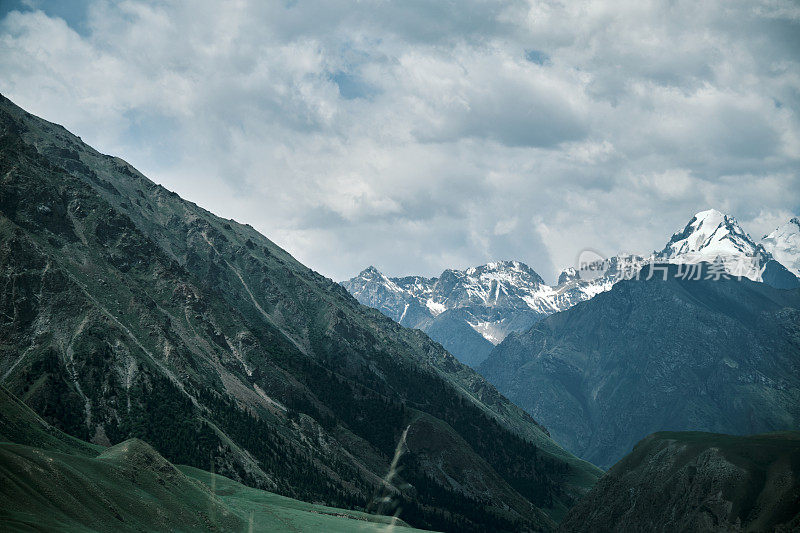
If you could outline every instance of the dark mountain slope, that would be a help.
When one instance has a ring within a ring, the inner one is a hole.
[[[534,420],[421,332],[408,330],[356,302],[341,286],[306,268],[250,227],[217,217],[152,183],[120,159],[99,154],[63,129],[28,114],[4,99],[0,104],[0,371],[3,382],[49,421],[80,437],[107,444],[139,436],[172,461],[207,468],[211,459],[223,474],[249,484],[328,504],[366,508],[379,489],[404,430],[410,426],[402,460],[406,468],[388,489],[409,520],[422,526],[446,528],[517,527],[548,528],[597,477],[597,470],[560,449]],[[434,461],[424,445],[443,439],[449,447]],[[424,431],[414,425],[433,418]]]
[[[9,442],[31,447],[66,453],[73,455],[93,457],[105,450],[102,446],[92,445],[63,433],[41,419],[38,415],[6,389],[0,385],[0,442]]]
[[[309,504],[243,486],[222,476],[189,467],[176,468],[140,439],[131,439],[109,448],[92,445],[69,436],[49,425],[4,388],[0,386],[0,531],[56,530],[81,531],[292,531],[305,530],[348,532],[355,531],[385,531],[391,522],[402,531],[410,531],[401,520]]]
[[[679,433],[665,432],[649,436],[636,445],[633,451],[610,470],[589,494],[572,509],[559,529],[572,532],[659,531],[669,532],[796,531],[800,528],[800,432],[764,434],[744,437],[696,432]]]
[[[555,439],[571,451],[601,466],[609,467],[627,453],[640,438],[658,430],[697,430],[743,434],[797,428],[800,423],[800,290],[782,290],[748,280],[692,281],[673,278],[677,267],[672,267],[667,282],[658,274],[650,280],[631,280],[618,283],[612,290],[544,320],[524,334],[513,335],[496,348],[481,369],[484,375],[511,399],[547,425]]]
[[[445,311],[434,318],[423,330],[431,338],[442,344],[450,353],[457,354],[461,362],[476,369],[480,363],[487,358],[494,346],[470,326],[468,322],[472,317],[468,311],[462,308],[456,308]]]

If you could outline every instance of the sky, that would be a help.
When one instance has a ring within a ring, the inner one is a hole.
[[[493,260],[514,259],[526,262],[550,282],[587,247],[607,255],[657,251],[698,212],[712,207],[736,217],[752,237],[759,238],[800,211],[800,3],[792,0],[626,1],[563,1],[423,0],[173,2],[81,0],[0,0],[0,92],[30,112],[64,126],[100,151],[122,157],[153,180],[221,216],[252,225],[304,263],[334,280],[347,279],[371,264],[390,275],[437,275],[446,268],[465,268]]]

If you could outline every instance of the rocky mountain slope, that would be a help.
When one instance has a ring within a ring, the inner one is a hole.
[[[670,432],[652,434],[636,445],[633,451],[610,470],[590,493],[573,508],[559,530],[569,532],[660,531],[709,532],[752,531],[790,532],[800,530],[800,432],[764,434],[744,437],[697,432],[679,433]]]
[[[708,270],[697,280],[676,278],[679,266],[670,265],[665,282],[659,272],[645,270],[639,280],[620,281],[611,290],[566,311],[547,317],[525,333],[509,335],[480,367],[481,373],[517,404],[546,425],[555,439],[569,450],[601,467],[609,467],[626,454],[641,437],[659,430],[695,430],[742,434],[797,428],[800,423],[800,289],[780,290],[748,279],[707,279]]]
[[[220,475],[188,467],[175,467],[140,439],[130,439],[109,448],[92,445],[69,436],[48,424],[4,388],[0,386],[0,528],[5,532],[39,530],[101,531],[324,531],[348,533],[352,531],[386,531],[390,525],[403,532],[419,531],[409,528],[399,519],[309,504],[267,492],[248,488]]]
[[[206,469],[212,459],[217,471],[237,481],[293,497],[341,507],[375,510],[373,501],[391,501],[406,521],[421,527],[445,529],[548,529],[597,478],[597,469],[560,449],[534,420],[421,332],[405,329],[378,312],[361,305],[339,285],[306,268],[251,227],[219,218],[153,183],[120,159],[100,154],[61,127],[32,116],[2,98],[0,108],[0,381],[48,421],[85,441],[108,445],[136,437],[148,442],[170,461]],[[385,481],[398,449],[403,472]]]
[[[794,217],[788,222],[780,226],[769,234],[764,236],[761,242],[766,251],[770,253],[774,258],[792,272],[795,276],[800,276],[800,218]]]

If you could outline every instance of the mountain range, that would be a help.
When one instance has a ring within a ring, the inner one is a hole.
[[[0,96],[0,382],[55,428],[93,444],[109,448],[134,438],[147,443],[169,462],[215,471],[236,482],[291,497],[342,508],[399,516],[413,526],[446,530],[549,530],[598,478],[602,471],[560,448],[539,423],[422,332],[404,328],[377,311],[359,304],[342,286],[305,267],[250,226],[216,216],[156,184],[121,159],[97,152],[65,129],[33,116]]]
[[[445,270],[437,279],[414,276],[389,278],[372,266],[342,284],[359,302],[377,309],[402,325],[423,330],[464,363],[477,368],[509,333],[525,331],[544,317],[562,311],[611,289],[618,281],[633,277],[644,265],[655,262],[687,264],[720,261],[727,272],[782,288],[799,287],[800,281],[790,269],[800,257],[800,227],[793,223],[782,226],[758,244],[745,232],[734,218],[711,209],[696,214],[682,230],[676,232],[661,251],[645,256],[625,254],[604,258],[593,252],[585,252],[591,261],[579,264],[562,270],[554,287],[549,285],[532,269],[519,261],[501,261],[463,270]],[[776,251],[789,267],[778,262],[767,248]]]
[[[388,278],[372,267],[342,285],[311,271],[251,227],[218,217],[147,179],[123,160],[97,152],[63,128],[33,116],[0,95],[0,495],[0,529],[141,530],[379,530],[414,527],[447,531],[792,530],[800,525],[800,450],[797,432],[735,436],[796,428],[800,422],[800,290],[796,270],[798,224],[796,218],[755,243],[733,218],[713,210],[700,212],[659,251],[647,256],[586,254],[552,286],[521,262],[505,261],[431,277]]]
[[[780,289],[747,279],[708,279],[714,264],[704,263],[701,279],[682,279],[676,265],[668,265],[666,279],[650,273],[661,265],[647,266],[641,278],[621,281],[610,290],[563,312],[546,318],[527,331],[509,335],[480,366],[480,372],[513,401],[546,424],[554,438],[568,450],[606,469],[625,456],[640,439],[653,432],[690,430],[742,434],[794,429],[800,425],[800,289]]]

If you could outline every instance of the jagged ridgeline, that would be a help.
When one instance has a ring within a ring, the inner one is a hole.
[[[308,501],[393,514],[416,526],[452,530],[550,529],[570,505],[595,482],[600,471],[559,448],[534,420],[421,332],[405,329],[379,313],[357,303],[341,286],[305,267],[251,227],[219,218],[153,183],[122,160],[98,153],[66,130],[31,115],[0,96],[0,379],[10,390],[52,424],[74,436],[104,446],[136,437],[150,444],[169,461],[217,471],[237,481]],[[407,427],[397,472],[388,486],[383,482]]]

